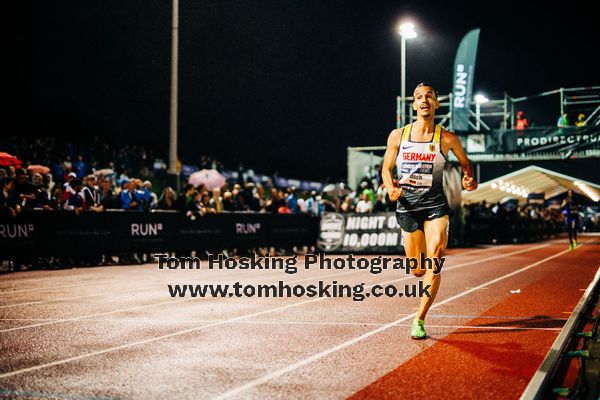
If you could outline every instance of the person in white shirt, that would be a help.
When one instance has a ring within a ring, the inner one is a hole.
[[[368,213],[372,211],[372,204],[367,195],[365,194],[360,194],[360,199],[356,206],[355,211],[358,213]]]

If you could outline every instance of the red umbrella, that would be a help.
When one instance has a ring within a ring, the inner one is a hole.
[[[16,157],[9,154],[5,152],[0,152],[0,166],[7,166],[14,165],[18,166],[22,164],[22,161],[18,160]]]
[[[34,164],[36,165],[31,165],[26,169],[32,173],[39,173],[43,175],[48,173],[50,172],[50,168],[46,166],[40,165]]]

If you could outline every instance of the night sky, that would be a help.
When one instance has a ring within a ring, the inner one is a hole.
[[[180,1],[179,120],[179,153],[184,162],[195,164],[201,153],[220,159],[228,168],[235,169],[240,162],[258,172],[308,179],[342,178],[346,176],[346,146],[384,145],[389,131],[395,127],[395,99],[400,91],[400,41],[394,30],[401,17],[412,17],[420,37],[407,43],[407,93],[420,81],[433,82],[441,94],[451,91],[451,74],[455,53],[462,36],[475,27],[481,28],[474,89],[493,97],[506,91],[516,97],[558,88],[599,84],[597,65],[591,61],[600,35],[591,10],[577,1],[559,7],[548,2],[540,5],[502,1],[471,3],[460,2],[344,1]],[[32,136],[82,137],[94,135],[116,143],[151,143],[166,156],[168,142],[171,27],[171,1],[80,1],[22,2],[6,12],[17,25],[11,32],[14,55],[6,61],[14,68],[8,80],[10,134]],[[539,125],[554,124],[558,114],[558,99],[553,110],[532,117]]]

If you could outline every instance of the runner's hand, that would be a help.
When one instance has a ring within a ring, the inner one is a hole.
[[[467,191],[471,191],[476,190],[478,186],[477,182],[473,179],[473,177],[468,175],[464,175],[462,179],[462,182],[463,188],[467,190]]]
[[[395,201],[397,201],[400,196],[401,198],[402,194],[402,189],[400,188],[393,188],[393,189],[389,194],[390,200]]]

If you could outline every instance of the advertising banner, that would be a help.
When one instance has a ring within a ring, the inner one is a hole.
[[[115,210],[101,213],[88,212],[78,215],[68,211],[26,211],[17,217],[0,219],[0,253],[9,256],[77,256],[141,252],[151,253],[168,252],[210,251],[235,248],[240,250],[261,247],[289,248],[293,246],[314,245],[318,234],[319,219],[305,215],[276,215],[268,213],[225,213],[200,217],[192,221],[179,212],[173,211],[143,212]]]
[[[453,130],[459,132],[465,132],[469,130],[469,126],[468,122],[469,116],[469,107],[471,103],[476,59],[480,29],[475,29],[466,34],[461,42],[458,49],[455,60],[453,74],[452,122]]]
[[[529,128],[525,130],[494,130],[486,134],[485,147],[486,153],[496,154],[519,153],[532,153],[539,152],[550,153],[554,152],[558,154],[569,152],[569,150],[596,149],[600,149],[600,127],[596,126],[587,128],[561,128],[551,127]]]
[[[317,246],[320,251],[331,253],[361,253],[396,254],[404,252],[400,229],[394,211],[384,213],[363,214],[353,213],[346,214],[334,213],[325,213],[321,218],[319,237],[317,241]]]

